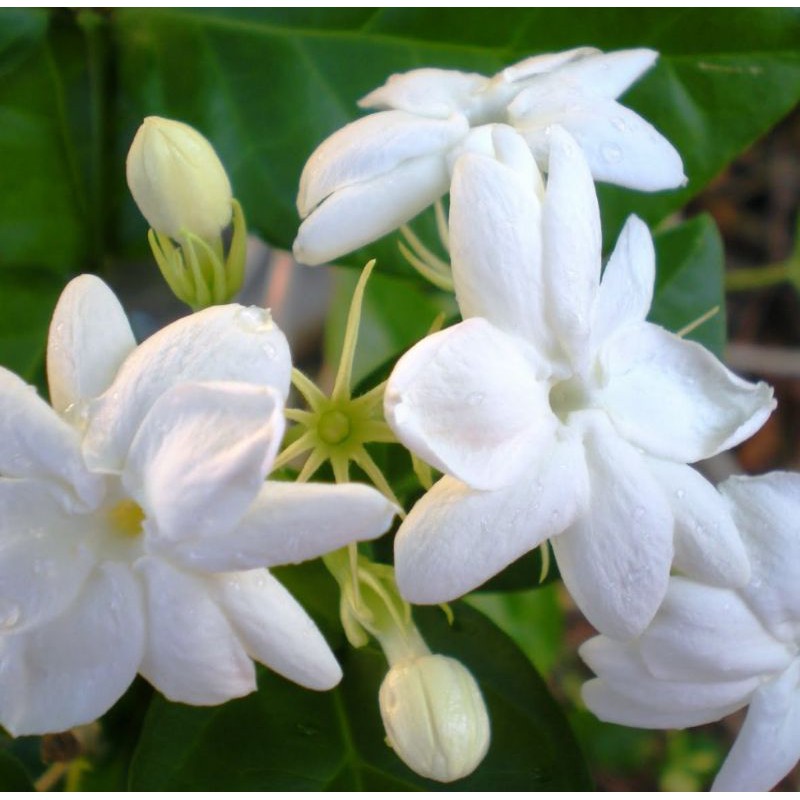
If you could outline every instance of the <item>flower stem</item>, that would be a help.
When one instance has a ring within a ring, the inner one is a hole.
[[[741,291],[767,287],[787,281],[791,281],[793,277],[793,272],[800,271],[800,259],[791,259],[785,262],[780,262],[761,267],[737,269],[727,274],[725,280],[725,286],[727,291]]]

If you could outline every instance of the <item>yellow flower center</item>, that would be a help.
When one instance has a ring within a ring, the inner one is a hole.
[[[343,442],[350,435],[351,425],[350,420],[346,414],[339,410],[334,409],[323,413],[319,420],[317,430],[320,437],[325,443],[333,445]]]
[[[108,513],[109,520],[117,532],[127,536],[138,536],[142,531],[142,525],[145,515],[140,506],[130,499],[125,499],[116,504]]]

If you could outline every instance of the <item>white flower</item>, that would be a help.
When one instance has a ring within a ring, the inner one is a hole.
[[[129,188],[141,212],[153,229],[181,242],[188,233],[207,241],[218,239],[223,229],[230,223],[232,214],[232,190],[227,174],[211,144],[197,130],[182,122],[149,115],[139,128],[129,150],[126,167]]]
[[[465,321],[421,341],[400,359],[388,381],[385,403],[386,419],[404,445],[446,474],[413,508],[395,539],[395,560],[399,589],[410,602],[441,603],[466,593],[550,536],[564,581],[588,619],[601,631],[624,638],[642,631],[663,599],[673,555],[678,568],[713,582],[743,584],[748,578],[747,558],[717,491],[686,464],[725,450],[756,431],[774,406],[770,387],[739,380],[702,347],[645,321],[651,303],[655,272],[653,244],[645,224],[633,217],[627,223],[601,280],[600,220],[591,175],[580,148],[564,130],[552,129],[547,190],[540,201],[531,153],[513,129],[498,125],[493,134],[496,158],[467,153],[455,166],[451,199],[451,245],[456,295]]]
[[[450,70],[425,68],[396,75],[360,101],[361,107],[381,109],[378,113],[354,121],[325,140],[310,157],[301,176],[297,205],[302,222],[294,246],[295,257],[305,264],[318,264],[336,258],[395,230],[449,191],[452,162],[463,149],[481,149],[489,143],[488,123],[511,123],[523,136],[544,169],[547,164],[547,130],[555,122],[567,129],[583,148],[595,179],[648,191],[674,188],[686,182],[679,154],[656,130],[635,113],[614,100],[653,65],[658,53],[643,48],[605,54],[587,47],[533,57],[505,69],[493,77]]]
[[[800,528],[800,475],[777,472],[757,478],[730,478],[719,489],[730,504],[752,562],[752,581],[740,591],[709,586],[681,577],[672,577],[664,604],[649,627],[637,640],[623,644],[601,635],[584,644],[579,653],[598,676],[583,687],[586,704],[601,719],[642,728],[681,728],[713,722],[749,704],[747,716],[734,745],[712,787],[722,791],[767,791],[792,769],[800,757]]]
[[[264,310],[233,305],[215,307],[173,323],[137,347],[117,299],[99,279],[83,275],[62,293],[50,330],[47,366],[53,409],[12,373],[0,369],[0,721],[14,735],[58,731],[96,719],[121,696],[138,671],[171,700],[212,705],[255,689],[254,658],[302,685],[325,690],[340,680],[340,668],[312,620],[264,567],[312,558],[355,539],[374,537],[386,529],[394,512],[379,492],[365,486],[300,485],[264,482],[284,430],[283,407],[291,366],[286,340]]]
[[[442,782],[450,782],[469,775],[483,759],[489,747],[490,729],[487,711],[479,688],[473,676],[458,660],[438,654],[429,654],[398,663],[391,668],[381,685],[379,695],[380,710],[389,743],[403,761],[418,774]]]

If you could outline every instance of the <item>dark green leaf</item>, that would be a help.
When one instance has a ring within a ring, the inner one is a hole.
[[[27,774],[21,762],[10,753],[0,749],[0,791],[6,792],[19,791],[36,791],[30,778]]]
[[[657,266],[656,292],[649,319],[675,332],[688,326],[715,307],[719,309],[718,313],[689,333],[687,338],[697,340],[721,358],[726,340],[725,302],[723,285],[724,255],[719,233],[712,218],[703,214],[656,236]]]
[[[252,791],[461,789],[466,790],[560,790],[589,788],[589,778],[565,720],[537,674],[516,646],[479,613],[461,604],[454,605],[456,620],[451,628],[439,608],[415,609],[415,616],[432,650],[460,658],[474,673],[485,695],[492,723],[493,738],[488,757],[472,776],[445,786],[417,777],[385,746],[376,693],[388,667],[381,653],[371,645],[358,651],[346,648],[338,651],[345,675],[342,685],[329,693],[313,693],[261,670],[258,693],[217,708],[192,708],[170,703],[159,697],[152,702],[132,768],[132,790],[248,790]]]

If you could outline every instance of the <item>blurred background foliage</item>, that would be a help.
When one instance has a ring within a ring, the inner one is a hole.
[[[623,100],[674,142],[684,158],[689,184],[682,190],[643,195],[609,186],[599,186],[606,248],[610,249],[627,214],[638,213],[655,229],[659,270],[652,319],[677,332],[717,305],[721,311],[690,334],[721,355],[726,341],[723,277],[729,240],[723,242],[712,214],[735,230],[738,211],[715,195],[731,163],[793,110],[800,98],[800,13],[793,9],[469,9],[0,10],[0,362],[45,390],[43,358],[48,321],[58,295],[70,276],[89,270],[106,278],[135,317],[146,285],[163,294],[146,249],[146,228],[125,187],[124,160],[134,132],[145,115],[171,116],[194,125],[211,140],[226,165],[253,232],[274,248],[289,248],[298,224],[294,201],[300,170],[320,140],[358,115],[356,100],[392,73],[425,65],[491,73],[528,55],[589,44],[604,50],[652,46],[662,58]],[[50,785],[89,789],[392,789],[437,788],[408,771],[384,744],[375,694],[386,667],[377,649],[348,650],[338,623],[336,589],[319,564],[281,570],[280,577],[312,613],[342,660],[346,677],[341,687],[323,696],[307,692],[263,671],[257,694],[213,710],[171,705],[140,680],[99,725],[64,736],[0,740],[0,789]],[[526,557],[455,609],[452,627],[437,608],[414,612],[432,646],[462,658],[478,677],[490,707],[495,737],[487,762],[473,775],[449,789],[582,789],[594,784],[605,789],[695,789],[707,786],[728,746],[724,725],[667,734],[636,731],[600,723],[580,708],[579,687],[585,676],[575,649],[592,632],[570,607],[555,572],[541,589],[536,586],[540,556]],[[345,259],[345,266],[359,266],[377,255],[380,265],[368,288],[355,377],[369,385],[428,327],[439,312],[454,315],[453,301],[423,282],[401,259],[395,235]],[[322,354],[324,364],[336,361],[355,271],[337,272]],[[385,446],[375,454],[411,500],[418,492],[407,456],[397,446]],[[414,228],[435,247],[432,220],[424,214]],[[374,548],[379,559],[392,552],[389,539]],[[757,251],[756,263],[789,254]]]

